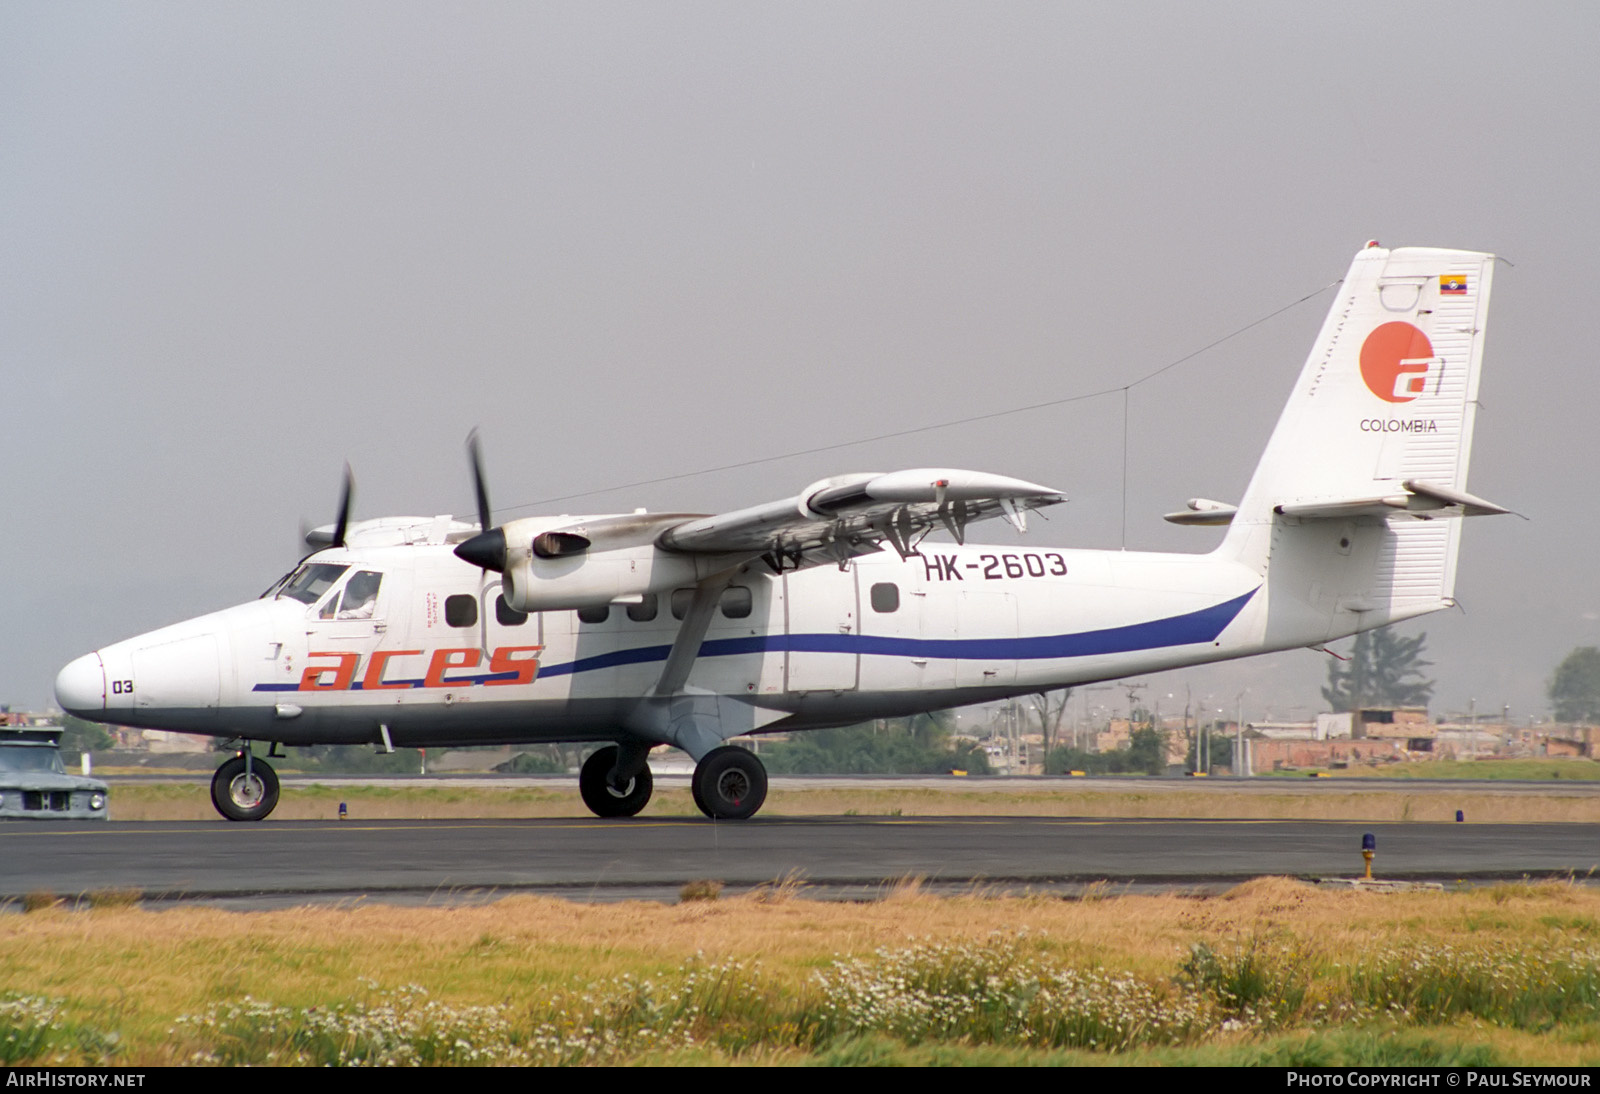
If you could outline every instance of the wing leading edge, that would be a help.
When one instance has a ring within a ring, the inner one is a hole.
[[[822,479],[794,497],[719,515],[691,520],[667,529],[656,542],[665,550],[690,553],[746,553],[762,555],[774,570],[795,569],[829,560],[843,565],[852,557],[881,550],[886,542],[906,558],[915,551],[918,540],[941,526],[962,543],[968,523],[1003,515],[1020,530],[1025,530],[1027,511],[1067,500],[1061,492],[1026,481],[993,474],[955,469],[924,468],[887,473],[861,473]]]

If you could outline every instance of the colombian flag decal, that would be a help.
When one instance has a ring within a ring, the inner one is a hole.
[[[1467,283],[1465,275],[1440,275],[1440,291],[1442,295],[1465,295],[1467,291]]]

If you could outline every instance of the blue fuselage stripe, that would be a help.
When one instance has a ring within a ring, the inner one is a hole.
[[[699,657],[732,656],[772,652],[830,653],[946,659],[1032,660],[1096,656],[1213,642],[1252,598],[1260,587],[1235,598],[1195,612],[1137,624],[1068,634],[1007,638],[941,639],[906,638],[850,634],[784,634],[708,640],[700,647]],[[585,673],[626,665],[666,661],[671,645],[662,644],[623,649],[559,664],[540,666],[539,677]],[[515,673],[450,678],[447,683],[466,686],[498,679],[515,679]],[[299,684],[256,684],[255,691],[297,691]],[[422,680],[390,681],[421,688]]]

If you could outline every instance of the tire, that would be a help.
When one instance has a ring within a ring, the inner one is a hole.
[[[596,816],[607,818],[636,816],[646,805],[653,794],[653,777],[648,765],[644,766],[623,791],[619,792],[609,785],[606,777],[615,766],[619,750],[616,746],[607,746],[591,754],[582,766],[580,773],[580,793],[585,804]]]
[[[211,794],[214,806],[223,817],[232,821],[251,822],[263,820],[273,811],[279,799],[279,781],[271,766],[257,756],[250,759],[250,776],[246,776],[246,762],[243,755],[236,755],[221,765],[213,776]]]
[[[768,780],[764,765],[751,751],[735,746],[722,746],[707,754],[696,767],[692,783],[694,799],[703,812],[712,819],[742,820],[753,816],[761,807],[766,797]]]

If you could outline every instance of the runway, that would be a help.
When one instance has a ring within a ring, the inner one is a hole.
[[[1054,818],[772,818],[721,824],[699,819],[284,822],[250,825],[215,822],[7,823],[0,826],[0,900],[44,890],[64,897],[110,889],[137,889],[149,900],[204,900],[236,907],[264,907],[365,897],[404,902],[468,901],[516,892],[553,894],[579,900],[674,899],[684,883],[700,878],[722,881],[732,893],[788,878],[824,898],[871,898],[909,877],[938,890],[1066,891],[1103,881],[1132,888],[1218,889],[1260,875],[1360,876],[1362,833],[1377,837],[1376,878],[1453,882],[1594,874],[1600,870],[1600,824],[1388,824],[1288,821],[1079,820]]]

